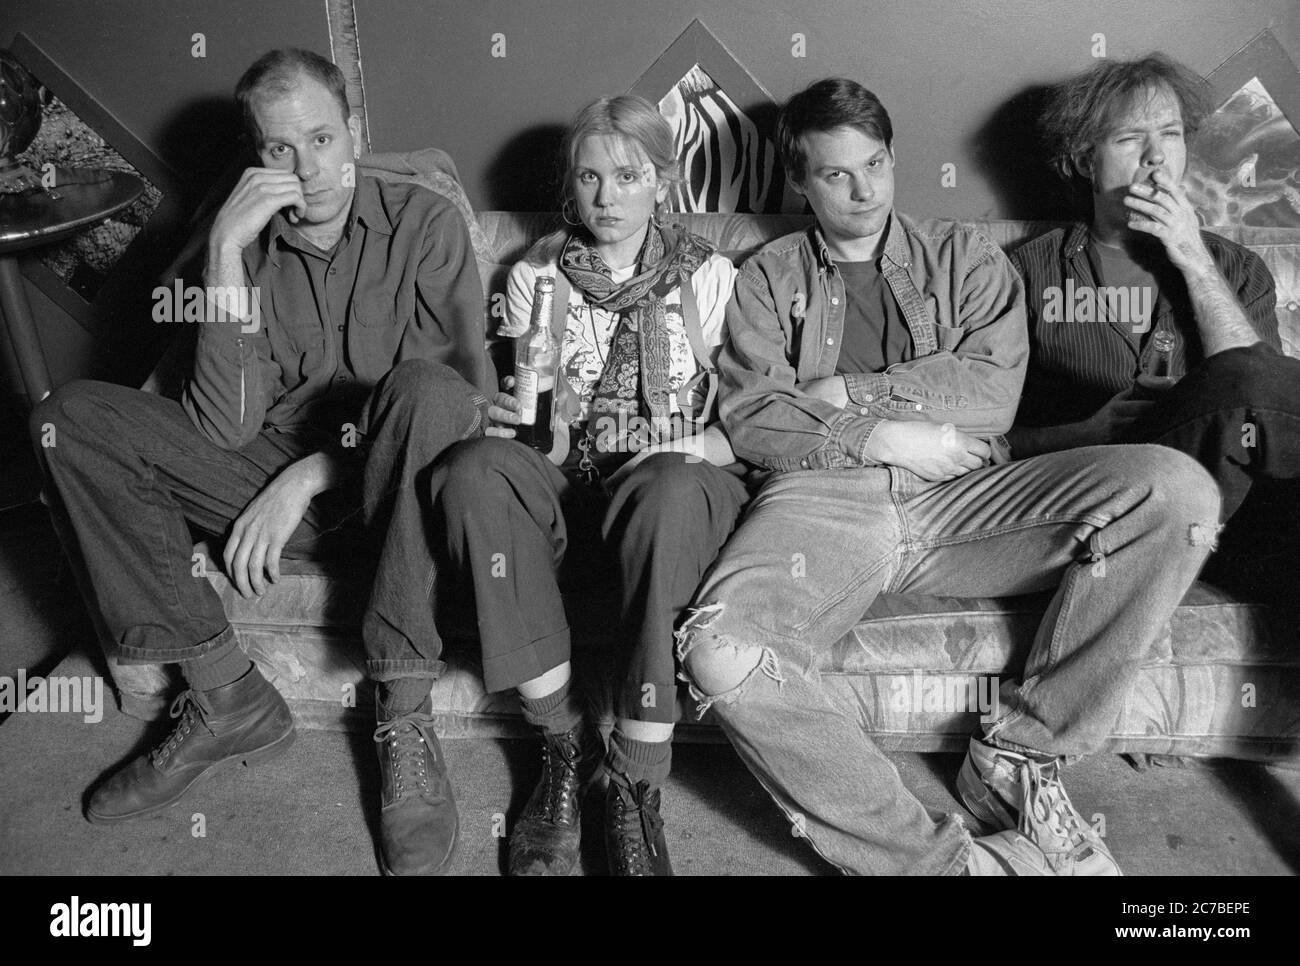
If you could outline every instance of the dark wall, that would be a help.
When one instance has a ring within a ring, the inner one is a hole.
[[[0,27],[0,44],[7,46],[18,31],[25,34],[81,86],[174,170],[189,200],[201,198],[218,173],[235,155],[236,122],[229,93],[242,70],[267,48],[295,43],[328,52],[329,40],[323,5],[319,0],[268,3],[249,0],[94,0],[5,0]],[[83,375],[116,377],[129,361],[120,359],[117,342],[130,320],[107,320],[98,333],[90,333],[32,285],[27,285],[55,384]],[[7,339],[0,339],[4,386],[14,393],[20,385]],[[191,57],[191,36],[197,32],[205,34],[206,58]],[[141,286],[154,287],[153,279],[140,279]]]
[[[373,147],[378,151],[437,145],[454,156],[476,208],[551,208],[549,136],[590,98],[627,89],[697,16],[777,100],[821,76],[840,73],[860,79],[880,95],[895,119],[899,206],[915,213],[971,218],[1024,217],[1050,206],[1040,184],[1036,159],[1022,146],[1024,114],[1014,97],[1089,64],[1094,34],[1104,33],[1108,54],[1121,57],[1160,47],[1206,74],[1267,26],[1295,60],[1300,60],[1300,5],[1291,0],[1087,0],[804,0],[440,0],[357,0],[357,17]],[[242,68],[268,47],[293,43],[328,52],[329,40],[323,0],[82,0],[6,0],[0,43],[22,30],[176,170],[187,190],[199,197],[234,153],[229,93]],[[32,294],[56,381],[93,371],[104,348],[37,291]],[[191,34],[205,33],[207,58],[191,57]],[[506,35],[506,58],[490,56],[494,33]],[[956,164],[956,185],[941,187],[941,165]],[[807,57],[790,56],[794,33],[805,35]],[[14,386],[8,344],[3,346],[6,383]]]
[[[1006,147],[1018,112],[999,108],[1030,86],[1052,81],[1089,65],[1095,33],[1103,33],[1110,56],[1129,56],[1160,47],[1205,74],[1223,62],[1261,30],[1269,26],[1294,59],[1300,61],[1300,3],[1290,0],[1027,0],[747,0],[497,0],[430,4],[422,0],[358,4],[357,16],[373,141],[380,150],[434,144],[453,154],[476,207],[512,209],[537,198],[536,181],[552,174],[551,159],[535,156],[539,141],[526,132],[562,125],[589,99],[626,90],[697,16],[775,98],[782,99],[819,77],[838,73],[858,79],[876,92],[893,115],[899,159],[897,183],[899,206],[915,213],[973,219],[1026,216],[1024,198],[1007,195],[1012,168],[1030,168],[1034,160]],[[941,164],[956,164],[956,186],[941,187]],[[491,57],[493,33],[506,35],[506,58]],[[791,36],[805,34],[807,57],[793,58]]]

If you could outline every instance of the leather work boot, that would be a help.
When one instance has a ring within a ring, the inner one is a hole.
[[[673,876],[664,833],[664,824],[659,812],[661,801],[661,788],[640,780],[634,786],[622,775],[611,775],[607,793],[605,823],[606,844],[611,876]]]
[[[387,876],[440,875],[447,871],[453,857],[458,837],[458,814],[446,768],[445,758],[433,728],[432,701],[427,698],[417,711],[392,716],[380,700],[376,701],[378,725],[374,734],[378,749],[382,783],[381,835],[381,869]]]
[[[254,666],[233,683],[208,691],[185,690],[171,703],[170,716],[179,719],[168,738],[146,755],[137,758],[108,779],[92,795],[85,815],[93,823],[122,822],[156,813],[180,800],[191,787],[227,766],[240,761],[249,766],[278,756],[290,746],[296,736],[291,714],[282,696]]]
[[[543,764],[542,775],[511,834],[509,842],[508,873],[513,876],[538,875],[568,875],[576,865],[580,846],[580,808],[583,792],[595,776],[605,751],[599,732],[584,721],[564,733],[544,733]]]

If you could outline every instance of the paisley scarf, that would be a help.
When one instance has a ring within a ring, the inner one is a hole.
[[[585,234],[570,234],[559,259],[559,268],[590,304],[619,315],[610,350],[592,399],[588,421],[613,415],[620,426],[629,426],[629,416],[666,420],[669,416],[670,341],[665,317],[664,297],[698,269],[712,253],[712,245],[678,226],[664,227],[651,220],[638,258],[635,276],[620,284],[613,283],[610,270]],[[607,451],[617,438],[612,434],[601,433],[602,449]]]

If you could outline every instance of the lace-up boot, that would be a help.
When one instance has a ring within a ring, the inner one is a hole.
[[[663,830],[664,824],[660,815],[661,789],[644,781],[632,783],[623,775],[611,774],[606,801],[605,826],[606,844],[611,876],[669,876],[673,874]]]
[[[544,732],[543,763],[542,774],[510,836],[508,870],[510,875],[569,875],[577,863],[580,843],[580,810],[583,793],[596,773],[605,750],[599,733],[584,721],[566,732]]]
[[[223,767],[240,761],[249,766],[278,756],[292,744],[296,733],[288,706],[274,686],[269,683],[255,666],[237,680],[222,687],[204,691],[189,689],[177,696],[169,710],[176,723],[167,739],[145,755],[130,762],[95,791],[86,810],[87,818],[94,823],[117,823],[153,814],[179,801],[191,788]]]
[[[446,872],[453,857],[458,835],[458,814],[446,769],[445,758],[433,728],[432,701],[427,698],[416,711],[403,714],[391,714],[380,699],[376,701],[377,724],[373,739],[378,745],[382,792],[380,851],[382,871],[387,875],[437,875]]]

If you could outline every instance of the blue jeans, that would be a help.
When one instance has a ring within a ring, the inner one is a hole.
[[[903,786],[896,770],[865,733],[854,711],[837,705],[819,685],[819,657],[854,626],[881,592],[952,596],[1007,596],[1056,589],[1030,652],[1021,683],[1004,681],[996,717],[985,726],[987,738],[1007,748],[1075,756],[1099,749],[1113,727],[1135,673],[1212,548],[1220,510],[1219,492],[1210,475],[1191,458],[1162,446],[1138,445],[1083,448],[985,468],[945,483],[929,483],[898,467],[782,473],[770,478],[696,594],[697,606],[679,631],[679,652],[702,710],[711,705],[740,756],[819,854],[846,872],[880,874],[957,874],[966,864],[970,838],[958,818],[929,811]],[[698,684],[729,676],[739,683],[708,695]]]

